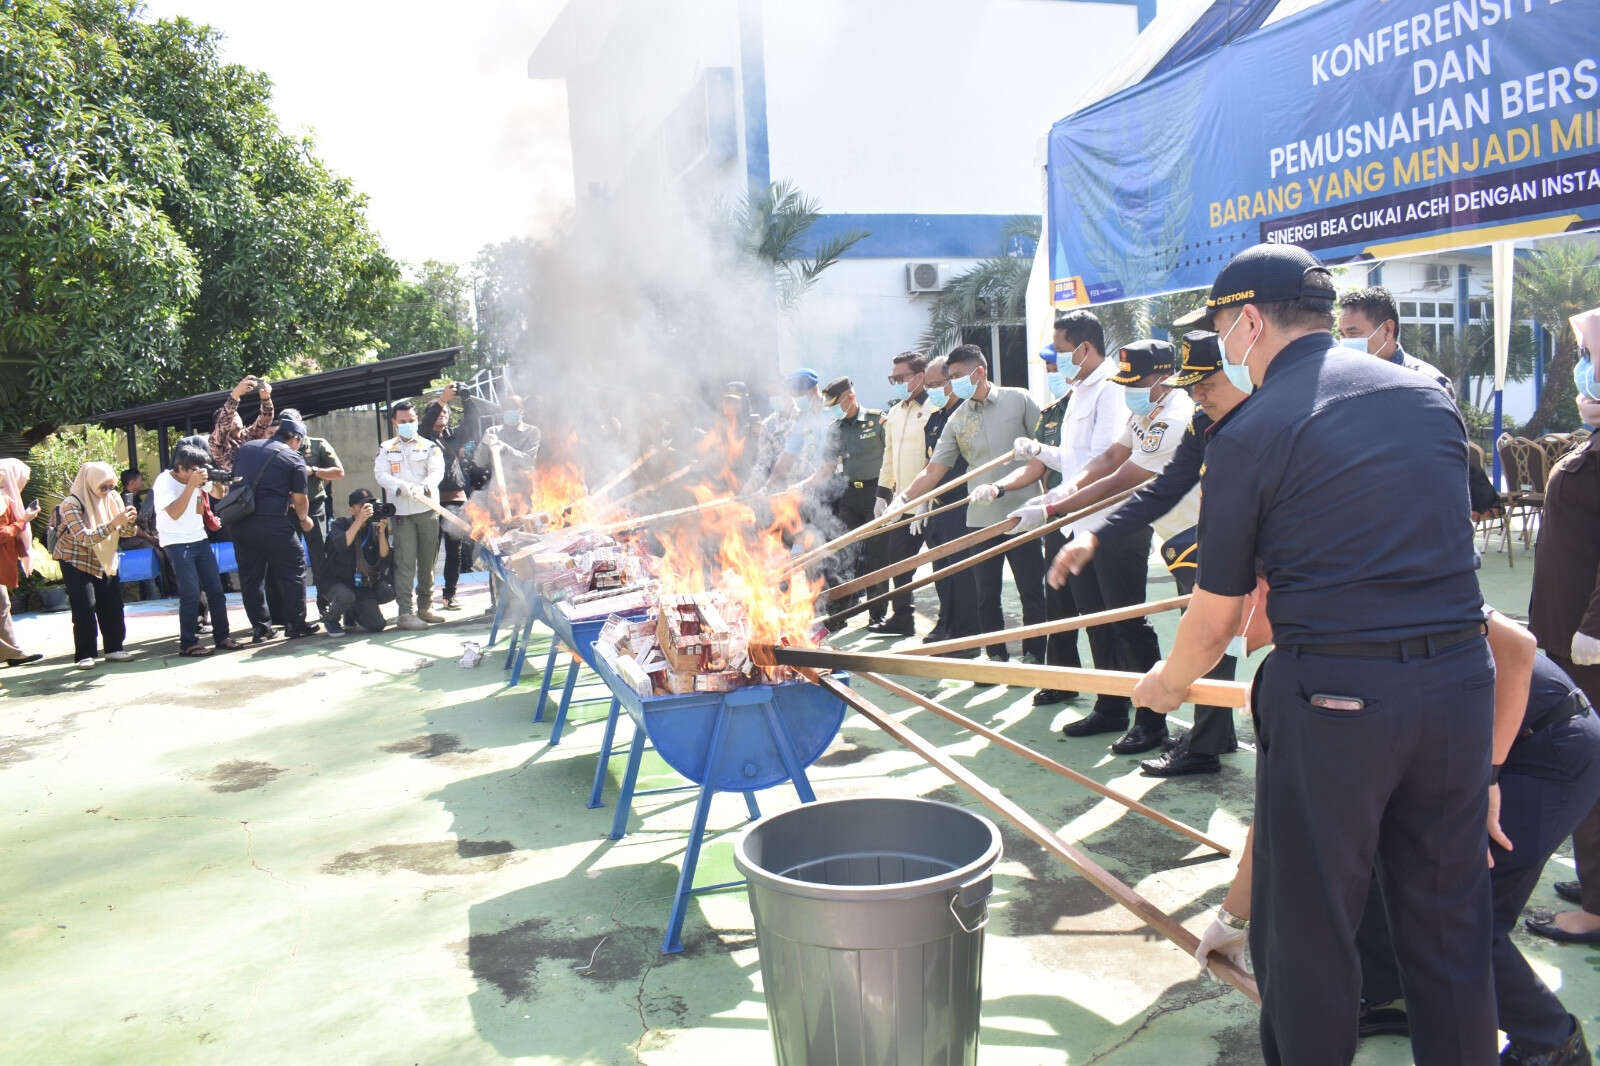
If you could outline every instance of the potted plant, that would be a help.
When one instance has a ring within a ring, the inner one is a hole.
[[[28,594],[30,602],[36,602],[39,610],[47,612],[59,612],[68,609],[68,600],[60,565],[49,553],[35,536],[31,550],[35,570],[21,579],[19,590]]]

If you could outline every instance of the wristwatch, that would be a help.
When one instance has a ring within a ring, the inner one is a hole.
[[[1246,930],[1249,925],[1249,919],[1239,917],[1231,913],[1224,907],[1219,905],[1217,909],[1217,919],[1219,923],[1231,929],[1238,930]]]

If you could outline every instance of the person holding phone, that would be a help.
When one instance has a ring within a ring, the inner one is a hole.
[[[120,580],[118,576],[118,537],[136,527],[137,510],[122,503],[117,475],[109,464],[89,461],[81,466],[66,497],[56,510],[56,539],[53,556],[61,565],[71,609],[77,670],[93,669],[97,655],[97,634],[104,642],[104,659],[115,662],[128,661],[132,656],[124,648],[126,633]]]

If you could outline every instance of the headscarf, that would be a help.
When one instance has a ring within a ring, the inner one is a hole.
[[[26,515],[26,508],[20,496],[30,477],[30,468],[20,459],[6,457],[0,459],[0,494],[14,505],[19,516]],[[16,537],[18,559],[23,575],[33,573],[33,562],[31,554],[32,536],[29,526],[25,524]]]
[[[89,462],[82,465],[71,486],[70,494],[76,497],[83,506],[86,526],[92,528],[110,524],[118,518],[123,508],[121,498],[115,493],[104,495],[96,491],[96,486],[109,480],[115,482],[118,475],[109,464],[97,462]],[[109,535],[90,545],[106,574],[116,574],[118,567],[118,536]]]

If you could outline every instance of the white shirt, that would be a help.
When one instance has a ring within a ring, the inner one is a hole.
[[[1194,402],[1186,390],[1173,388],[1146,417],[1130,416],[1117,442],[1131,450],[1130,462],[1158,476],[1169,463],[1194,415]],[[1198,524],[1200,491],[1197,483],[1169,513],[1151,523],[1162,542]]]
[[[1060,468],[1065,483],[1070,483],[1088,462],[1111,446],[1130,417],[1125,401],[1122,387],[1108,380],[1116,370],[1116,362],[1110,359],[1103,359],[1101,363],[1086,379],[1075,386],[1061,425]]]
[[[431,512],[430,508],[400,490],[402,484],[423,486],[425,494],[437,504],[439,497],[439,488],[444,472],[444,457],[442,449],[434,442],[419,436],[408,442],[397,436],[382,443],[374,459],[374,475],[377,482],[388,494],[400,516]]]
[[[151,488],[158,541],[162,548],[207,540],[203,516],[201,496],[205,493],[205,485],[193,490],[189,506],[178,519],[170,518],[167,509],[183,495],[186,486],[168,469],[157,476]]]

